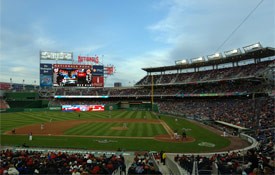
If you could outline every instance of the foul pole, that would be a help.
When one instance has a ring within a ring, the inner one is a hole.
[[[153,75],[151,75],[151,110],[153,111],[154,95],[154,82]]]

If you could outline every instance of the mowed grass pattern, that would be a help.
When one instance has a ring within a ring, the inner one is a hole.
[[[26,112],[4,113],[0,113],[0,127],[1,133],[2,135],[5,131],[9,131],[14,128],[33,124],[46,123],[52,121],[61,121],[72,120],[95,119],[100,118],[113,119],[130,119],[128,118],[136,119],[140,119],[144,118],[144,116],[149,119],[156,119],[156,116],[154,114],[147,111],[114,111],[108,112],[110,111],[102,112],[72,112],[49,111],[45,112]],[[80,113],[80,119],[78,116]]]
[[[138,137],[153,137],[157,135],[166,134],[168,133],[166,131],[161,124],[140,123],[126,123],[127,129],[125,130],[118,130],[114,128],[120,127],[123,128],[123,123],[106,123],[98,122],[96,123],[88,123],[82,124],[68,130],[63,134],[68,135],[75,135],[96,136],[117,136]]]

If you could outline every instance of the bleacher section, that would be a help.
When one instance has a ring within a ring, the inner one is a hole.
[[[76,153],[56,152],[52,151],[48,152],[34,151],[30,151],[26,149],[16,150],[6,149],[1,151],[1,159],[0,174],[75,174],[108,174],[110,175],[115,173],[121,167],[125,167],[125,164],[123,155],[114,155],[116,154],[108,155],[104,154],[100,155],[95,155],[91,153]]]
[[[256,77],[259,73],[263,71],[267,68],[269,64],[273,64],[275,62],[268,60],[270,61],[266,61],[255,64],[252,64],[235,67],[225,68],[210,70],[206,70],[194,72],[184,73],[171,74],[153,75],[148,75],[136,84],[136,86],[142,86],[151,85],[151,80],[153,77],[153,81],[154,85],[170,85],[194,83],[199,83],[215,81],[223,81],[228,80],[243,79],[247,78]]]
[[[4,111],[10,108],[8,104],[5,100],[1,99],[0,100],[0,111]]]

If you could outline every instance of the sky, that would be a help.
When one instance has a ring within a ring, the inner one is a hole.
[[[275,0],[269,0],[0,0],[0,42],[0,82],[10,82],[10,77],[14,83],[20,83],[24,80],[26,84],[39,84],[40,51],[54,51],[73,52],[75,61],[79,55],[86,56],[98,55],[103,65],[114,65],[116,72],[105,79],[105,87],[112,87],[115,82],[121,82],[123,86],[132,86],[148,74],[142,68],[166,66],[175,65],[175,60],[189,59],[212,54],[216,52],[222,52],[242,47],[259,42],[265,47],[275,47]]]

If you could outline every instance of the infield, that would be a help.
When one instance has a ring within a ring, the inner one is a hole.
[[[24,143],[32,147],[51,147],[74,148],[78,148],[102,150],[115,150],[119,148],[126,150],[153,150],[157,151],[164,150],[168,152],[208,152],[233,149],[239,148],[237,146],[243,147],[246,143],[237,138],[229,137],[225,138],[220,136],[219,132],[196,123],[191,122],[179,117],[177,121],[172,117],[161,115],[161,121],[155,114],[148,111],[113,111],[110,119],[110,113],[108,112],[82,112],[80,119],[77,113],[53,112],[31,112],[9,113],[1,114],[1,128],[2,132],[1,139],[1,145],[20,145]],[[187,139],[175,141],[172,137],[172,132],[177,131],[180,135],[182,128],[188,128],[187,132]],[[104,139],[112,140],[112,143],[103,144],[96,141],[101,138]],[[206,142],[215,145],[214,147],[202,147],[198,144],[203,142]],[[32,141],[28,140],[28,132],[32,132],[34,136]],[[16,128],[16,134],[11,134],[12,128]],[[128,129],[121,130],[125,122]],[[44,123],[44,129],[41,131],[41,123]],[[119,127],[121,129],[113,129]],[[236,142],[238,144],[231,144]]]

